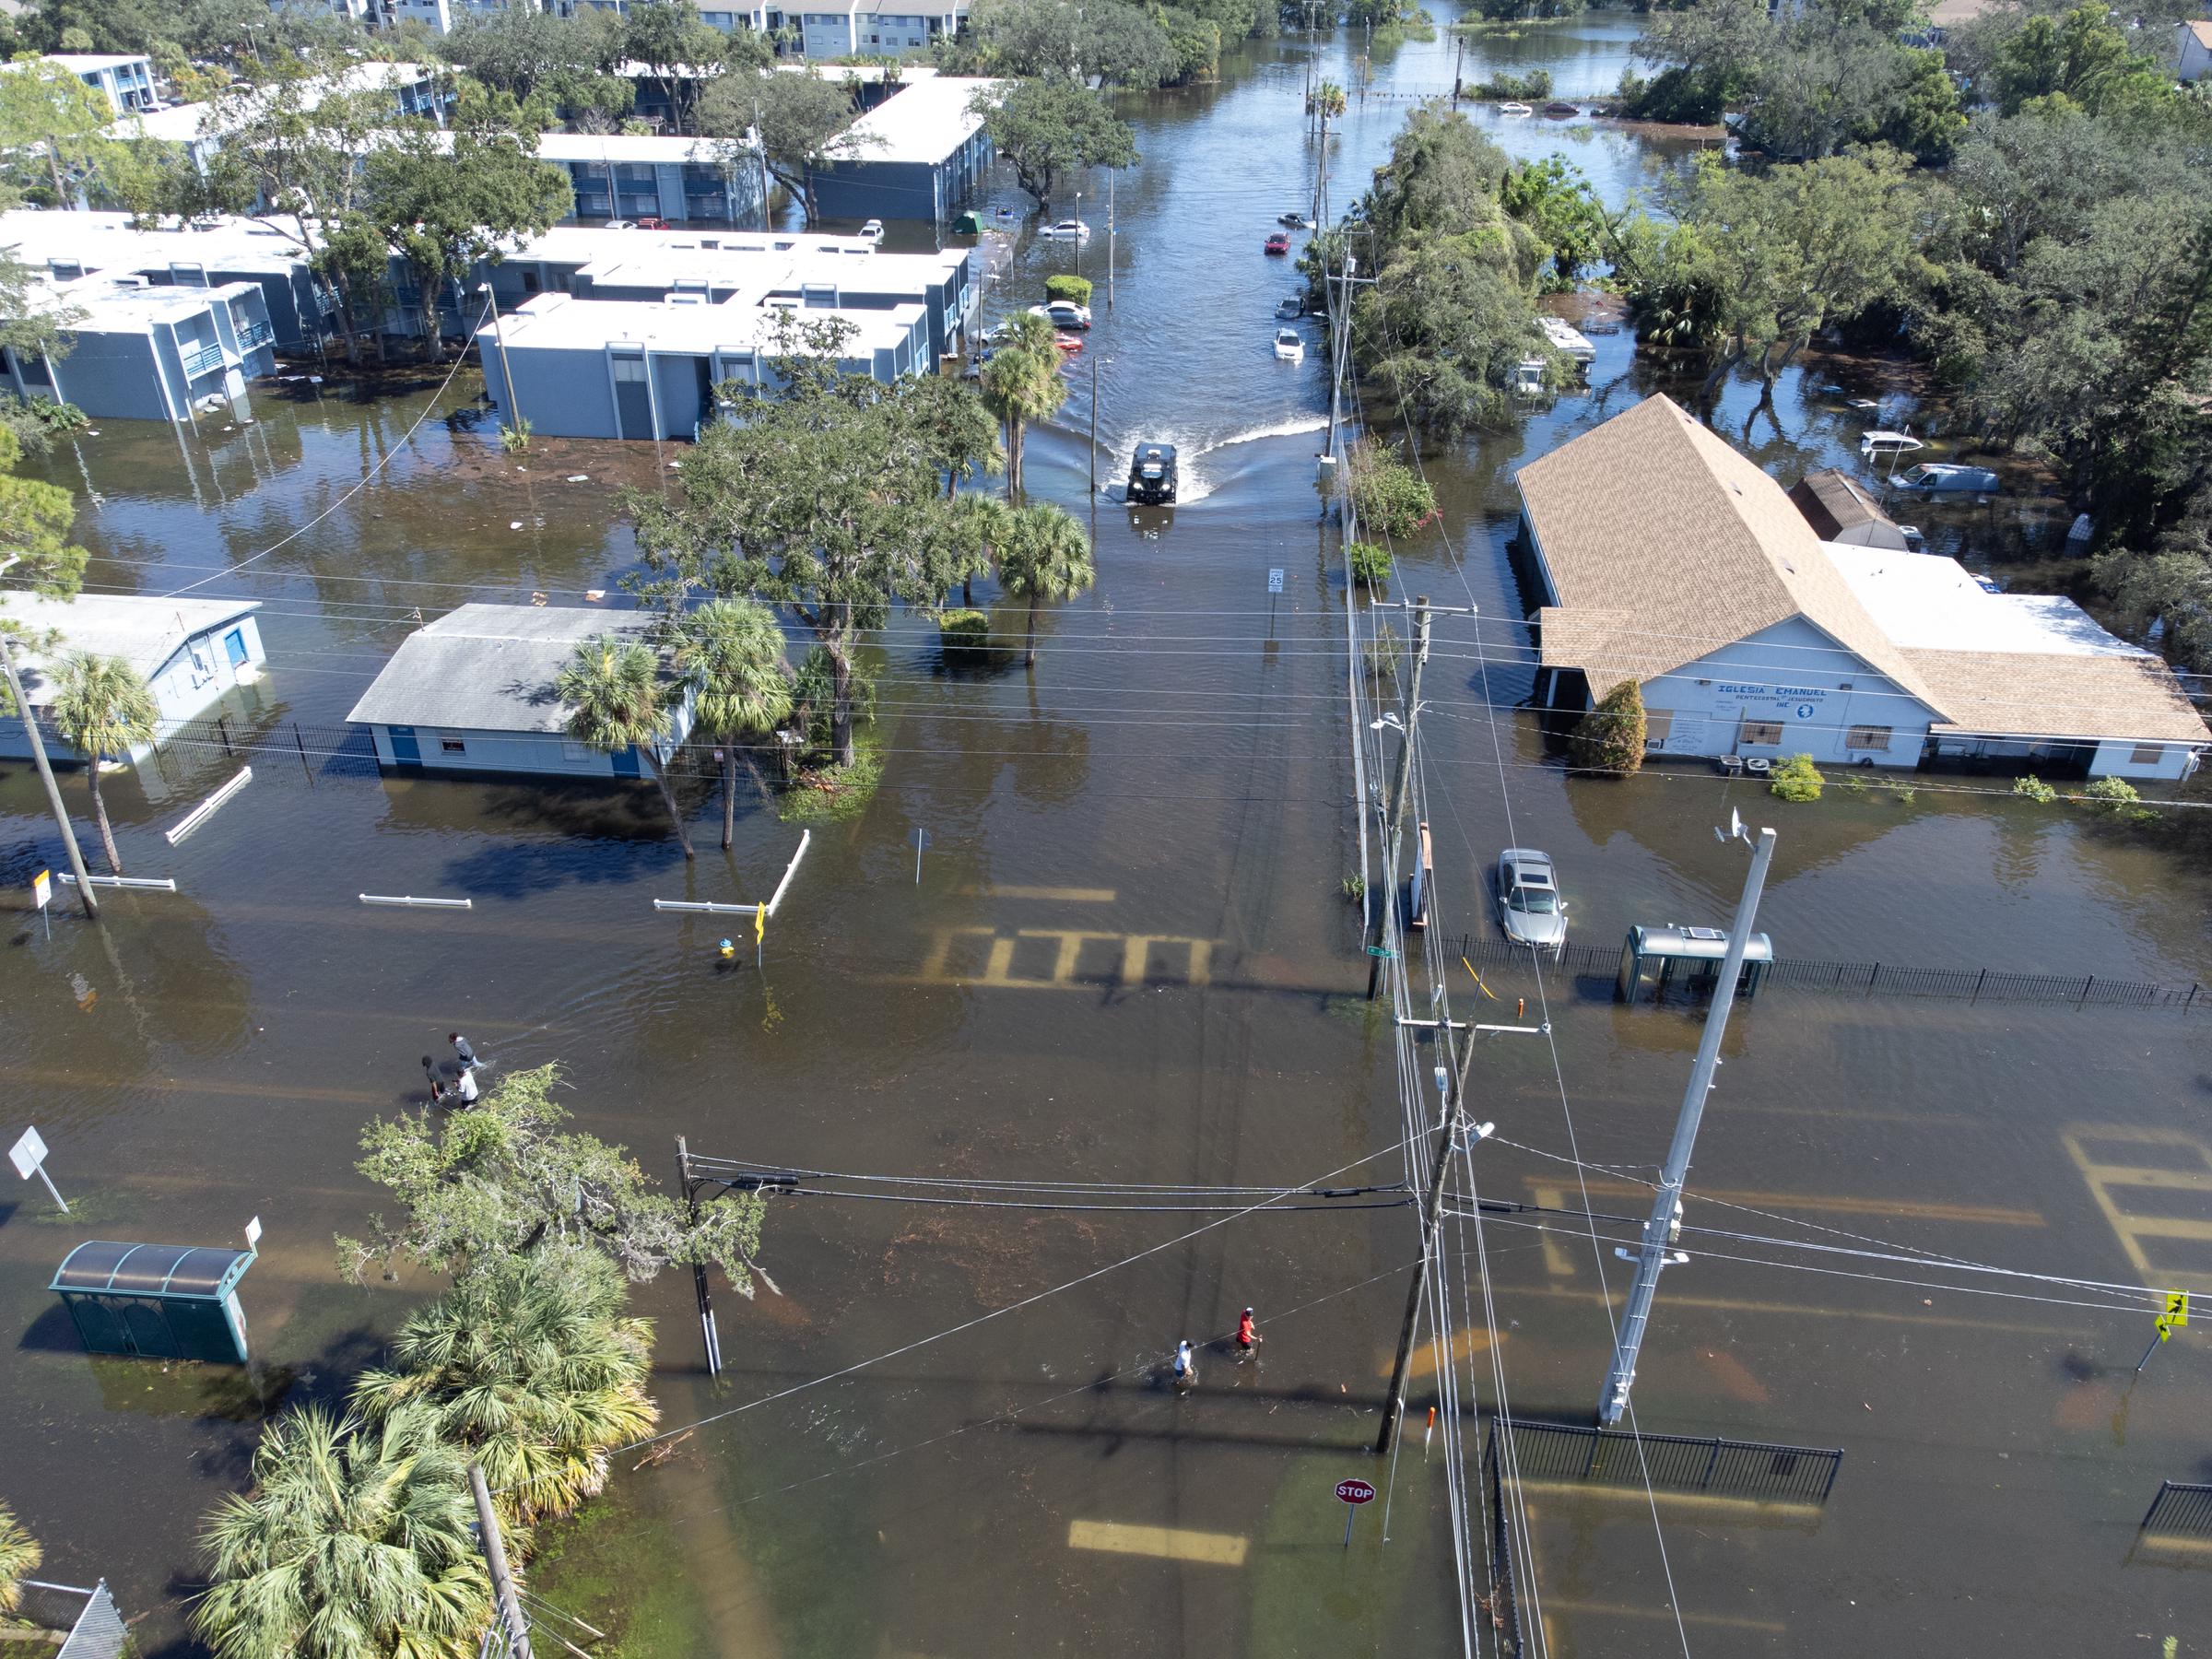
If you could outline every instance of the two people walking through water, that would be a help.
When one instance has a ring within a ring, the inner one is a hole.
[[[1171,1378],[1178,1392],[1187,1392],[1195,1386],[1198,1379],[1194,1348],[1191,1341],[1185,1337],[1178,1343],[1171,1360]],[[1240,1317],[1234,1338],[1234,1346],[1240,1365],[1255,1355],[1258,1345],[1265,1339],[1257,1332],[1253,1308],[1246,1307]]]

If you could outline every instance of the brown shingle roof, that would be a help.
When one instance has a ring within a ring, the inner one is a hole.
[[[2183,24],[2198,43],[2212,50],[2212,20],[2193,20]]]
[[[1811,527],[1776,482],[1669,398],[1656,394],[1521,469],[1516,481],[1560,604],[1542,613],[1544,663],[1584,669],[1599,696],[1622,678],[1651,679],[1799,615],[1909,692],[1934,703],[1914,669],[1878,627],[1826,558]]]
[[[1840,469],[1830,468],[1809,473],[1787,493],[1820,541],[1835,541],[1846,531],[1872,524],[1890,524],[1894,523],[1865,491]]]
[[[2167,665],[2158,656],[1959,651],[1913,651],[1906,653],[1928,683],[1945,717],[1932,728],[1940,733],[2203,743],[2212,735]]]

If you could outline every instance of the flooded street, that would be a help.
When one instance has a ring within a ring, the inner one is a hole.
[[[1036,671],[947,672],[933,628],[901,617],[879,641],[881,788],[857,817],[818,823],[756,972],[712,959],[724,918],[656,913],[653,899],[763,899],[802,835],[748,795],[726,857],[710,778],[687,786],[700,856],[687,868],[653,795],[546,782],[380,780],[343,717],[410,629],[466,600],[616,603],[635,553],[614,492],[659,486],[683,447],[541,441],[519,466],[471,409],[478,371],[393,373],[373,397],[300,378],[255,394],[252,428],[115,422],[25,469],[78,489],[88,591],[253,596],[270,663],[216,732],[106,787],[130,873],[174,877],[177,893],[115,894],[97,929],[56,900],[47,937],[27,888],[60,853],[29,768],[0,771],[0,886],[13,895],[0,987],[17,1117],[41,1128],[68,1218],[31,1182],[0,1194],[0,1312],[19,1335],[0,1377],[6,1495],[65,1583],[107,1578],[147,1654],[183,1655],[199,1519],[244,1473],[264,1409],[340,1396],[429,1281],[343,1285],[331,1236],[363,1230],[381,1195],[353,1171],[362,1127],[418,1101],[421,1056],[461,1030],[500,1072],[557,1060],[577,1123],[673,1182],[679,1134],[694,1154],[830,1177],[771,1206],[763,1257],[782,1294],[716,1295],[725,1372],[707,1378],[688,1274],[648,1284],[664,1428],[700,1425],[658,1465],[628,1456],[581,1524],[550,1529],[533,1588],[650,1655],[1418,1654],[1458,1649],[1447,1460],[1420,1436],[1437,1378],[1425,1331],[1400,1458],[1369,1454],[1418,1231],[1397,1193],[1241,1215],[1273,1191],[1406,1180],[1393,1033],[1363,990],[1341,560],[1314,486],[1327,366],[1272,357],[1273,305],[1299,283],[1262,241],[1314,184],[1300,112],[1308,54],[1353,87],[1357,31],[1250,45],[1209,85],[1129,102],[1144,162],[1114,183],[1111,314],[1104,206],[1085,189],[1097,316],[1060,416],[1029,441],[1028,487],[1093,524],[1098,586],[1042,618]],[[2212,1556],[2146,1547],[2136,1529],[2161,1479],[2206,1481],[2204,1317],[2132,1375],[2151,1320],[2109,1284],[2212,1288],[2212,1141],[2204,1002],[2189,1013],[1771,992],[1736,1010],[1690,1181],[1688,1262],[1664,1278],[1634,1398],[1642,1431],[1843,1450],[1833,1494],[1818,1507],[1528,1478],[1529,1651],[1592,1657],[1651,1644],[1717,1654],[2212,1653]],[[1486,872],[1508,843],[1555,855],[1580,943],[1612,947],[1634,923],[1726,924],[1743,861],[1711,834],[1733,807],[1781,835],[1759,924],[1783,957],[2172,982],[2212,981],[2205,873],[2122,827],[2010,796],[2007,777],[1902,776],[1795,807],[1693,763],[1572,783],[1546,756],[1512,538],[1517,467],[1664,385],[1624,332],[1598,335],[1589,387],[1424,465],[1443,507],[1389,590],[1473,613],[1438,617],[1422,725],[1441,933],[1494,940]],[[1616,1006],[1606,982],[1518,966],[1452,982],[1457,1018],[1550,1023],[1550,1036],[1487,1039],[1471,1077],[1483,1198],[1618,1216],[1646,1209],[1701,1025],[1692,1008]],[[1636,1229],[1528,1213],[1449,1224],[1450,1250],[1486,1254],[1512,1410],[1527,1419],[1591,1420]],[[241,1291],[258,1362],[247,1371],[88,1358],[46,1285],[83,1239],[230,1243],[255,1214],[267,1230]],[[1739,383],[1713,424],[1783,478],[1856,459],[1865,366],[1816,359],[1785,374],[1769,411]],[[1693,141],[1474,108],[1471,119],[1515,156],[1563,153],[1616,205],[1694,152]],[[1332,204],[1356,196],[1416,99],[1451,89],[1453,40],[1381,51],[1331,149]],[[1562,98],[1612,88],[1636,19],[1605,12],[1465,47],[1465,77],[1547,67]],[[2019,492],[1918,514],[1932,548],[1999,571],[2064,538],[2062,504]],[[1117,500],[1133,444],[1181,446],[1183,504],[1139,512]],[[160,832],[236,770],[236,734],[265,735],[248,788],[173,850]],[[1449,1341],[1485,1418],[1498,1406],[1484,1311],[1465,1307]],[[990,308],[1029,303],[1075,251],[1028,241]],[[466,914],[363,907],[361,892],[469,897]],[[1924,1253],[2088,1283],[1963,1275],[1898,1258]],[[1165,1357],[1183,1335],[1201,1344],[1199,1388],[1172,1389]],[[1227,1342],[1247,1303],[1268,1341],[1248,1367]],[[1338,1480],[1376,1485],[1346,1547]]]

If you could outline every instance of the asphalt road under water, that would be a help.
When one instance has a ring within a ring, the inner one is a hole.
[[[687,869],[649,797],[511,782],[380,781],[325,755],[326,736],[411,625],[461,600],[610,593],[634,556],[612,489],[664,479],[680,447],[546,442],[519,467],[469,416],[470,369],[421,424],[442,370],[374,398],[299,380],[256,398],[254,426],[183,434],[118,421],[44,465],[100,498],[79,519],[95,591],[243,593],[260,600],[270,670],[231,720],[301,735],[302,765],[274,767],[173,852],[158,832],[232,770],[218,745],[111,786],[128,867],[177,877],[179,895],[117,896],[102,929],[14,913],[0,982],[17,1116],[41,1124],[75,1223],[26,1185],[0,1204],[2,1494],[69,1583],[108,1577],[149,1653],[182,1653],[198,1517],[241,1481],[264,1406],[337,1395],[428,1283],[342,1286],[329,1243],[376,1205],[351,1167],[363,1124],[411,1103],[425,1053],[458,1026],[500,1069],[559,1060],[579,1124],[672,1174],[676,1135],[703,1153],[842,1172],[1255,1186],[1400,1180],[1405,1167],[1391,1038],[1363,1005],[1359,948],[1339,562],[1312,485],[1324,370],[1272,359],[1272,307],[1293,279],[1260,241],[1312,182],[1298,105],[1310,50],[1350,85],[1351,36],[1239,53],[1219,83],[1134,104],[1146,164],[1114,186],[1114,299],[1072,366],[1069,406],[1030,445],[1030,489],[1093,517],[1099,587],[1048,617],[1036,674],[947,675],[928,629],[901,622],[881,642],[884,787],[859,818],[818,829],[757,972],[716,971],[712,924],[653,912],[653,897],[759,898],[799,837],[748,801],[729,858],[713,849],[719,802],[693,787],[702,856]],[[783,1295],[721,1301],[725,1377],[706,1380],[683,1275],[650,1284],[665,1424],[726,1413],[652,1469],[620,1463],[603,1524],[561,1540],[534,1582],[574,1614],[632,1609],[635,1653],[830,1654],[1447,1652],[1458,1642],[1441,1454],[1379,1466],[1366,1453],[1416,1235],[1402,1209],[1245,1217],[1021,1212],[802,1197],[774,1209],[766,1253]],[[2132,1379],[2149,1322],[2100,1294],[1715,1239],[1666,1277],[1635,1398],[1642,1429],[1845,1449],[1833,1498],[1814,1512],[1536,1484],[1524,1495],[1550,1652],[1595,1655],[1684,1637],[1698,1654],[2204,1651],[2207,1558],[2143,1546],[2134,1529],[2160,1478],[2205,1479],[2202,1338],[2184,1335]],[[1508,542],[1515,466],[1663,383],[1604,334],[1589,390],[1426,466],[1446,511],[1392,589],[1481,613],[1439,619],[1425,724],[1441,925],[1484,934],[1483,870],[1509,840],[1555,853],[1583,941],[1651,921],[1724,922],[1742,868],[1709,834],[1732,805],[1782,832],[1762,922],[1784,955],[2189,980],[2208,972],[2203,875],[2103,825],[2003,796],[1879,788],[1794,809],[1695,768],[1571,785],[1545,760]],[[2183,1016],[1771,995],[1739,1010],[1692,1174],[1691,1224],[2116,1282],[2212,1285],[2212,1143],[2198,1028]],[[1700,1025],[1691,1011],[1616,1008],[1602,985],[1500,970],[1489,989],[1550,1018],[1556,1041],[1497,1039],[1476,1063],[1484,1195],[1626,1215],[1664,1149]],[[268,1230],[242,1292],[260,1362],[250,1373],[86,1359],[44,1285],[84,1237],[221,1242],[257,1213]],[[1484,1230],[1512,1409],[1586,1419],[1626,1277],[1610,1240],[1516,1218]],[[1780,475],[1853,461],[1865,366],[1816,363],[1716,417]],[[1338,206],[1383,155],[1411,98],[1452,83],[1444,38],[1384,53],[1333,148]],[[1566,153],[1616,202],[1688,152],[1626,131],[1475,113],[1515,154]],[[1610,88],[1635,24],[1606,14],[1470,47],[1467,68],[1549,66],[1565,96]],[[1924,516],[1933,545],[1996,566],[2064,533],[2058,503],[2024,492]],[[0,775],[0,888],[55,860],[32,776]],[[1132,513],[1113,498],[1132,443],[1177,441],[1195,486],[1175,511]],[[471,895],[466,916],[362,909],[361,890]],[[1488,1323],[1471,1307],[1453,1337],[1493,1409]],[[1071,250],[1023,244],[1008,291],[1023,303]],[[1387,1490],[1359,1520],[1347,1552],[1333,1486],[1357,1475]],[[1207,1346],[1193,1396],[1165,1386],[1165,1353],[1184,1335]],[[1249,1301],[1269,1340],[1252,1368],[1218,1348]],[[1090,364],[1098,361],[1100,483],[1090,491]],[[969,1323],[1128,1258],[1126,1265],[1001,1317]],[[891,1355],[770,1405],[747,1403]]]

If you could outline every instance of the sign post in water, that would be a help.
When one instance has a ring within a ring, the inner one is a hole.
[[[1355,1478],[1339,1482],[1335,1488],[1335,1496],[1347,1506],[1344,1542],[1344,1547],[1348,1550],[1354,1520],[1359,1507],[1371,1501],[1376,1497],[1376,1490],[1371,1484],[1364,1480]]]
[[[915,873],[915,882],[918,886],[921,878],[923,851],[930,842],[930,832],[924,828],[917,827],[911,833],[909,838],[916,852]]]
[[[41,913],[46,938],[51,940],[51,923],[48,907],[52,894],[52,880],[50,869],[41,869],[34,877],[32,885],[36,907]]]
[[[42,1166],[49,1150],[35,1126],[29,1126],[11,1148],[9,1156],[20,1178],[27,1180],[36,1173],[64,1215],[70,1214],[69,1208]]]

